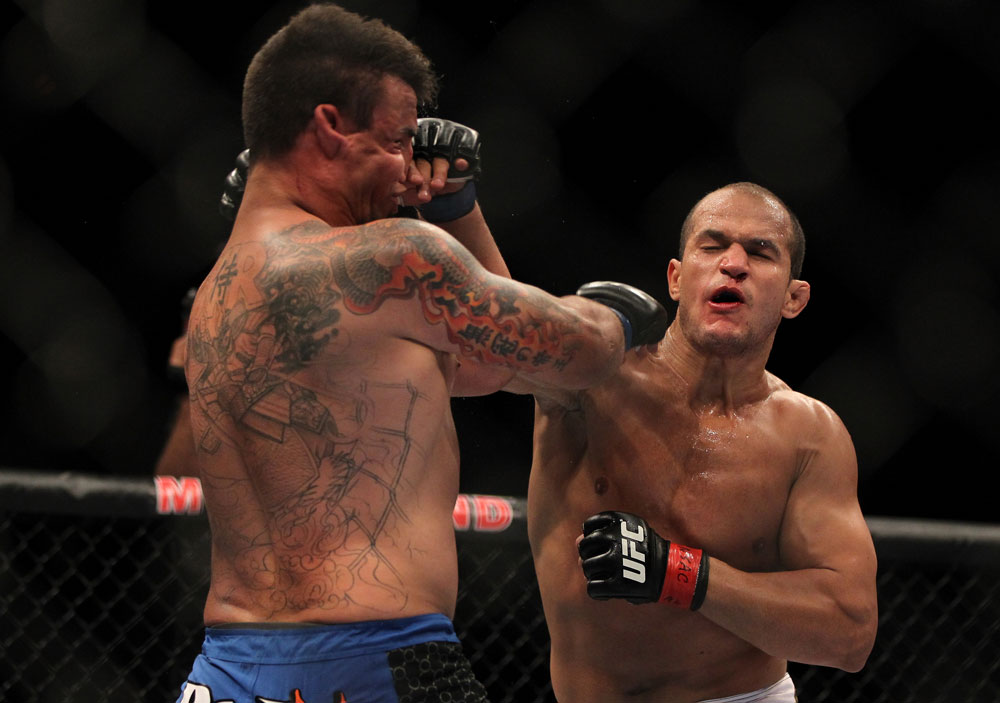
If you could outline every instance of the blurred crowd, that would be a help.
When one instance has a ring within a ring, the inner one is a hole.
[[[859,453],[861,506],[870,514],[996,522],[980,484],[997,459],[994,361],[1000,342],[996,261],[1000,175],[995,94],[1000,80],[1000,10],[987,1],[938,3],[918,0],[884,6],[846,0],[788,2],[759,9],[752,4],[602,0],[462,3],[342,2],[349,9],[381,17],[426,49],[443,79],[438,113],[473,126],[483,135],[482,205],[514,276],[558,294],[571,293],[582,280],[624,280],[667,300],[664,271],[687,207],[710,189],[735,180],[754,180],[780,193],[801,218],[808,242],[803,276],[814,290],[808,313],[780,329],[771,368],[791,385],[832,405],[850,429]],[[217,208],[223,180],[242,144],[239,108],[242,75],[253,52],[301,3],[224,2],[208,17],[202,7],[173,2],[26,0],[4,3],[0,18],[0,362],[0,467],[149,476],[172,419],[177,391],[166,370],[170,346],[181,329],[183,295],[204,273],[229,229]],[[453,401],[463,452],[463,491],[524,495],[530,461],[532,410],[530,397],[503,395]]]

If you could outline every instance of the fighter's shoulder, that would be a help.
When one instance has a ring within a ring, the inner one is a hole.
[[[782,425],[787,422],[803,430],[812,430],[824,434],[832,432],[847,432],[844,424],[838,414],[826,403],[816,398],[795,390],[776,377],[770,376],[772,390],[768,400]]]
[[[377,220],[354,228],[355,232],[369,236],[402,237],[424,237],[446,239],[453,239],[451,235],[436,225],[418,219],[406,217],[395,217]]]
[[[413,218],[402,217],[382,219],[360,224],[332,225],[316,217],[280,221],[258,226],[247,233],[231,239],[245,245],[279,246],[283,244],[294,245],[320,245],[328,243],[340,245],[355,243],[362,239],[372,239],[418,235],[434,237],[450,237],[445,231],[435,225]],[[234,228],[234,233],[240,231]]]
[[[389,252],[400,252],[424,249],[451,250],[458,244],[449,234],[434,225],[411,218],[388,218],[367,223],[335,226],[314,218],[289,223],[279,223],[264,230],[230,240],[220,259],[226,259],[226,252],[257,252],[255,259],[267,260],[271,269],[288,265],[294,267],[316,258],[325,259],[329,257],[339,261],[361,261],[384,256]]]
[[[456,257],[468,262],[472,260],[472,256],[456,238],[436,225],[413,218],[400,217],[378,220],[341,231],[340,245],[350,248],[355,246],[363,251],[393,249],[400,251],[416,251],[432,258],[439,256]]]
[[[798,479],[809,475],[827,488],[834,485],[854,486],[857,479],[857,456],[852,438],[845,424],[834,410],[821,400],[793,390],[786,386],[772,395],[776,410],[774,422],[781,434],[791,442],[797,457],[796,465]]]

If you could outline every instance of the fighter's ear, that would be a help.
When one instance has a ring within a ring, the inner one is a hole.
[[[346,128],[345,119],[337,107],[331,104],[321,104],[314,107],[313,118],[313,127],[320,149],[327,158],[334,158],[344,146],[346,142],[345,134]]]
[[[806,306],[809,300],[811,291],[810,284],[805,281],[796,279],[791,279],[787,288],[781,314],[785,319],[791,319],[799,315]]]
[[[680,280],[682,261],[675,259],[671,259],[668,265],[667,275],[668,281],[668,290],[671,300],[678,301],[680,292]]]

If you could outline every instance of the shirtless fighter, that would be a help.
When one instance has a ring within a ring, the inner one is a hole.
[[[646,294],[615,282],[586,285],[578,296],[556,297],[508,278],[475,201],[475,186],[459,185],[420,206],[425,219],[439,219],[449,231],[418,219],[393,218],[400,197],[427,184],[411,162],[419,105],[431,103],[438,85],[420,49],[386,25],[325,4],[307,7],[269,40],[252,60],[244,85],[243,124],[251,165],[231,236],[193,301],[187,331],[186,372],[195,448],[212,534],[211,583],[204,611],[206,640],[178,700],[188,703],[282,701],[480,701],[485,696],[460,648],[451,623],[457,592],[457,559],[452,516],[459,485],[458,443],[450,410],[450,395],[492,393],[518,374],[564,390],[585,387],[611,375],[624,360],[626,348],[659,341],[666,328],[666,311]]]
[[[805,243],[799,221],[777,197],[760,186],[739,182],[712,192],[695,205],[681,228],[681,258],[670,261],[667,272],[670,296],[679,304],[676,318],[653,353],[631,357],[610,379],[583,391],[536,390],[536,431],[528,499],[529,535],[551,640],[551,676],[560,703],[605,702],[794,701],[795,690],[786,672],[788,660],[858,671],[873,647],[877,621],[876,562],[872,541],[858,504],[856,459],[849,433],[830,407],[794,391],[764,368],[781,318],[795,318],[809,301],[810,285],[799,279]]]

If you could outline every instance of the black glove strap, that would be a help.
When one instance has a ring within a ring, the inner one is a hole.
[[[419,206],[419,211],[424,220],[433,223],[449,222],[457,219],[471,212],[475,205],[477,198],[477,194],[475,182],[470,180],[460,190],[444,195],[438,195],[427,203]]]
[[[700,564],[695,588],[690,608],[691,612],[699,609],[703,603],[706,595],[709,575],[709,555],[703,552]]]

